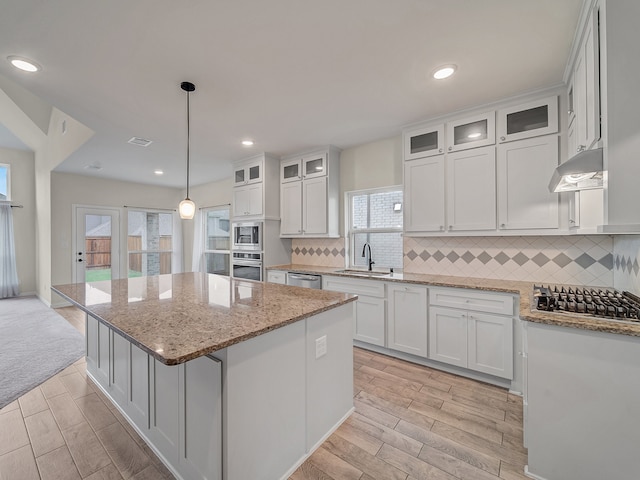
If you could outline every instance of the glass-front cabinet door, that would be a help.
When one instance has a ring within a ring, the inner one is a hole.
[[[444,153],[444,124],[425,127],[405,132],[403,136],[404,138],[404,160],[410,160]]]
[[[447,123],[447,152],[453,152],[467,149],[495,144],[495,112],[491,111],[483,114],[465,118]]]
[[[286,183],[294,181],[298,181],[302,179],[301,166],[301,162],[298,158],[293,160],[281,162],[280,169],[281,167],[281,183]]]
[[[501,143],[555,133],[558,131],[558,100],[557,96],[550,97],[503,109],[498,111],[498,141]]]
[[[243,185],[247,182],[245,182],[246,175],[246,171],[244,167],[236,167],[234,171],[234,185]]]
[[[304,156],[302,159],[303,177],[306,179],[317,177],[326,176],[327,174],[327,156],[326,152],[322,152],[317,154]]]
[[[257,161],[238,166],[234,170],[234,186],[238,186],[243,185],[261,182],[262,180],[262,160]]]

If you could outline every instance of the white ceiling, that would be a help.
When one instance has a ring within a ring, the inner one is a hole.
[[[29,150],[29,148],[7,128],[0,122],[0,147],[2,147],[17,150]]]
[[[84,1],[0,0],[0,73],[91,128],[97,133],[57,170],[91,175],[85,165],[98,163],[103,167],[93,175],[177,187],[184,186],[186,149],[186,95],[179,87],[181,80],[193,81],[197,87],[191,98],[191,135],[192,185],[230,176],[230,162],[264,151],[282,155],[330,144],[345,148],[398,134],[403,126],[424,119],[561,82],[582,0],[193,0],[134,0]],[[44,67],[37,75],[18,72],[4,59],[12,54],[31,58]],[[429,75],[436,66],[450,63],[460,66],[455,76],[438,83]],[[134,135],[154,141],[145,149],[125,143]],[[256,145],[249,149],[239,144],[243,138],[252,138]],[[161,167],[166,175],[157,178],[151,171]]]

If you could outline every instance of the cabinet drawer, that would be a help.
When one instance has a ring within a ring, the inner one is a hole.
[[[282,271],[268,271],[267,274],[267,281],[273,283],[282,284],[286,284],[286,272]]]
[[[385,287],[383,282],[372,280],[364,280],[330,276],[323,276],[323,289],[340,292],[380,298],[384,298],[385,294]]]
[[[512,296],[503,294],[481,292],[473,290],[431,288],[429,291],[429,304],[432,305],[459,308],[483,312],[510,315],[514,315],[514,300]]]

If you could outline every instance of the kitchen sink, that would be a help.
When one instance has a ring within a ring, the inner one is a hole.
[[[345,274],[363,276],[367,277],[374,276],[389,276],[390,272],[375,271],[371,271],[354,269],[345,269],[343,270],[338,270],[334,273],[341,273]]]

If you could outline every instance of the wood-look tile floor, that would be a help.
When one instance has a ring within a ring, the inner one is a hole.
[[[292,475],[291,480],[357,480],[387,479],[410,480],[426,479],[443,480],[527,480],[523,473],[528,451],[523,446],[522,399],[504,389],[354,347],[354,391],[355,413]]]
[[[522,400],[503,389],[360,349],[354,347],[354,393],[355,413],[291,476],[291,480],[354,480],[483,479],[526,480],[522,470],[527,461],[527,453],[522,444]],[[160,480],[174,478],[112,405],[86,377],[86,364],[82,359],[0,411],[0,480],[62,479],[117,480],[121,479]],[[84,313],[72,307],[56,310],[84,334]]]

